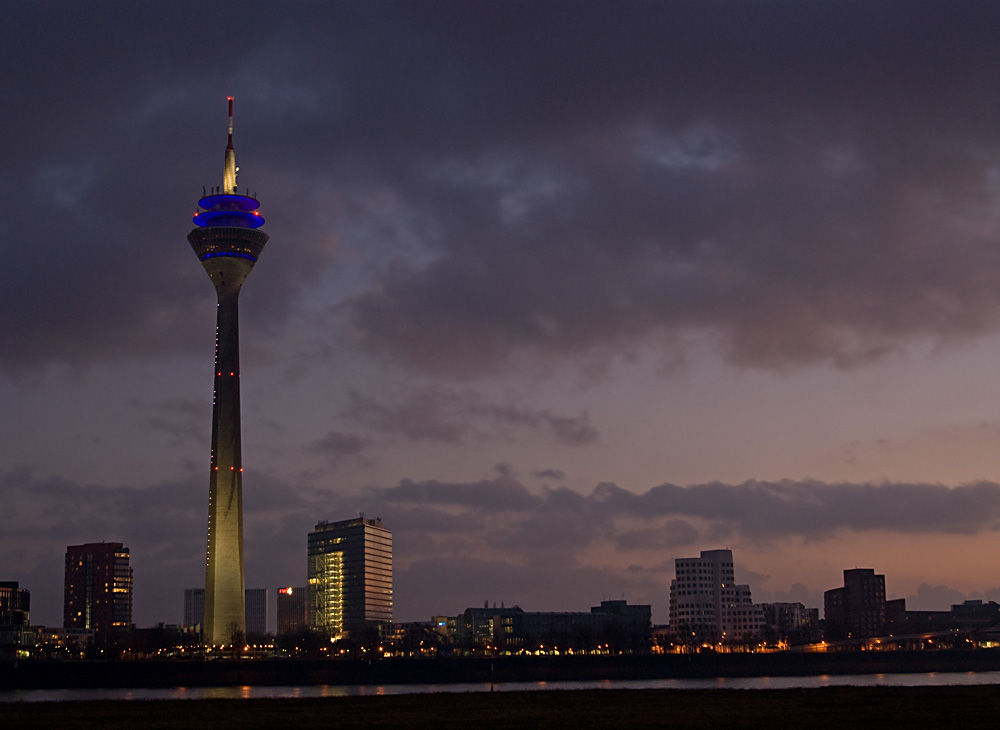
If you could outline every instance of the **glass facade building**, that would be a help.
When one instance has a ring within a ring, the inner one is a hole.
[[[336,522],[320,522],[308,536],[308,566],[307,611],[309,628],[332,638],[362,638],[368,630],[392,621],[393,586],[392,581],[392,534],[379,519],[368,519],[362,517]]]

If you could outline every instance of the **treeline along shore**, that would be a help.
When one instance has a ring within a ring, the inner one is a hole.
[[[901,651],[825,653],[719,654],[624,656],[579,656],[411,659],[397,658],[366,661],[341,659],[321,660],[162,660],[93,662],[25,660],[0,663],[0,689],[204,687],[215,686],[274,686],[499,683],[543,681],[632,680],[687,678],[838,675],[855,674],[1000,671],[1000,650],[966,650],[962,651]]]

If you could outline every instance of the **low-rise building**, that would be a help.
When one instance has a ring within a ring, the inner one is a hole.
[[[614,653],[644,653],[649,650],[651,625],[651,607],[647,605],[630,605],[623,601],[605,601],[588,612],[527,612],[518,607],[498,607],[468,608],[461,616],[453,618],[435,617],[432,623],[438,632],[450,632],[452,644],[466,650],[485,649],[510,652],[561,651],[604,651]]]
[[[797,645],[811,643],[820,640],[819,608],[807,608],[800,602],[776,602],[761,604],[763,623],[778,640],[785,641],[792,645]]]

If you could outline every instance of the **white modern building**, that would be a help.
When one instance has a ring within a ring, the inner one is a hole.
[[[691,633],[702,639],[715,641],[739,640],[758,634],[764,620],[761,606],[753,604],[749,585],[736,585],[732,550],[703,550],[698,558],[675,558],[675,576],[670,586],[669,621],[671,630],[677,633]]]

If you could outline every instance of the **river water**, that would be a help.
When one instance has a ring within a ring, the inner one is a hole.
[[[935,673],[849,675],[827,675],[800,677],[760,677],[738,678],[580,681],[538,682],[515,682],[492,685],[488,683],[459,684],[350,685],[208,687],[16,690],[0,690],[0,702],[51,702],[85,700],[162,700],[308,698],[415,694],[562,690],[625,689],[796,689],[844,686],[866,687],[889,686],[903,687],[957,685],[1000,685],[1000,672]]]

